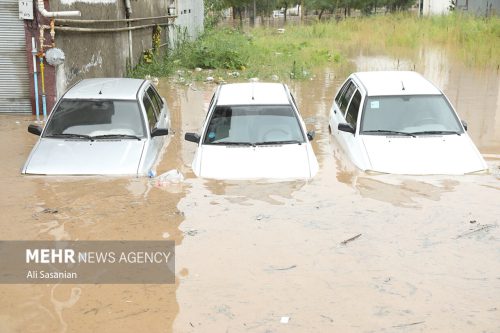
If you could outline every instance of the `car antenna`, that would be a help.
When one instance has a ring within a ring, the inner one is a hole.
[[[255,100],[254,93],[255,83],[253,83],[252,86],[251,93],[251,97],[252,101]]]
[[[401,81],[402,89],[404,92],[405,88],[403,81]]]
[[[101,87],[98,94],[101,95],[102,95],[102,85]]]

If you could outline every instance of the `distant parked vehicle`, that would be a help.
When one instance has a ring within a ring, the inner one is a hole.
[[[200,177],[216,179],[310,179],[318,172],[318,163],[309,141],[313,139],[314,132],[306,132],[305,125],[299,114],[296,104],[287,86],[279,83],[252,83],[227,84],[218,87],[211,102],[201,135],[186,132],[185,139],[199,144],[192,165],[194,173]]]
[[[273,17],[275,18],[279,17],[283,17],[284,15],[284,9],[279,9],[281,10],[273,10]]]
[[[465,174],[487,169],[486,163],[468,135],[466,122],[461,121],[446,96],[435,86],[416,72],[395,71],[356,72],[349,76],[335,96],[329,119],[329,126],[332,134],[353,163],[361,170],[386,173],[422,175],[433,174]]]
[[[300,5],[295,5],[295,6],[287,8],[286,11],[287,16],[299,16],[301,11],[301,9]],[[285,8],[282,8],[278,10],[273,10],[273,17],[275,18],[280,17],[284,17],[285,15]]]
[[[58,102],[49,117],[45,128],[35,125],[30,125],[27,131],[40,136],[22,170],[22,174],[53,175],[130,175],[139,176],[146,175],[154,166],[166,141],[170,124],[170,116],[166,102],[158,93],[151,82],[146,80],[122,78],[84,79],[66,92]]]

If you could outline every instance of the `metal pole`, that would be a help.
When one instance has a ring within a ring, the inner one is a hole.
[[[130,69],[133,69],[134,64],[133,63],[133,51],[132,47],[133,47],[132,35],[131,22],[127,21],[127,27],[129,28],[128,33],[129,63]],[[132,13],[132,9],[130,0],[125,0],[125,9],[126,19],[130,20]]]
[[[44,72],[44,67],[43,54],[42,52],[39,56],[40,62],[41,81],[42,87],[42,101],[43,113],[44,121],[45,121],[47,116],[46,99],[45,91]]]
[[[35,39],[36,38],[32,37],[32,52],[33,60],[32,58],[33,63],[34,77],[34,92],[36,113],[36,117],[38,122],[40,121],[39,115],[40,115],[39,105],[38,88],[38,78],[37,71],[36,56],[37,52]]]

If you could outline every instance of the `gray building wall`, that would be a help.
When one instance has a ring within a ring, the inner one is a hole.
[[[485,16],[496,15],[500,15],[500,0],[457,0],[456,7],[457,10],[467,11],[473,13],[477,15]]]
[[[77,10],[81,11],[82,17],[56,18],[56,47],[62,49],[65,54],[65,62],[56,68],[56,88],[58,97],[70,86],[83,78],[102,77],[122,77],[126,75],[129,58],[129,41],[128,32],[92,32],[64,31],[58,30],[58,25],[87,28],[122,28],[127,27],[127,22],[105,23],[93,23],[87,24],[64,21],[65,19],[78,20],[105,20],[126,19],[125,0],[50,0],[50,11],[60,11]],[[177,12],[171,13],[179,15],[175,20],[166,18],[133,22],[132,26],[172,23],[188,30],[193,38],[203,29],[203,0],[131,0],[132,13],[130,18],[144,18],[164,16],[169,15],[169,7],[175,7]],[[132,48],[133,52],[132,63],[135,67],[142,57],[143,51],[152,47],[152,35],[153,27],[132,31]],[[176,30],[171,26],[162,26],[162,44],[172,44],[171,38],[175,36],[167,30]],[[185,9],[189,11],[180,13]],[[167,49],[163,48],[163,52]]]
[[[176,35],[176,30],[184,34],[189,38],[196,38],[203,30],[204,8],[203,0],[185,0],[177,2],[177,13],[178,17],[175,21],[175,25],[176,29],[171,29],[171,39],[174,40],[182,36]]]

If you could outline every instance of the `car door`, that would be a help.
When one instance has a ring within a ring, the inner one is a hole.
[[[162,150],[166,140],[166,136],[159,136],[151,137],[151,133],[154,128],[168,128],[170,123],[170,119],[167,105],[152,86],[148,85],[143,92],[141,101],[143,105],[146,114],[149,132],[149,139],[145,146],[144,156],[145,154],[142,173],[147,173],[153,166]]]
[[[363,157],[363,152],[360,151],[360,146],[361,148],[358,126],[358,121],[360,114],[360,110],[362,103],[362,94],[359,89],[356,88],[353,93],[347,106],[345,114],[343,117],[344,122],[349,124],[353,128],[355,129],[355,134],[343,131],[339,131],[339,135],[344,145],[344,148],[348,155],[354,163],[359,166],[360,161]]]
[[[338,124],[346,122],[345,116],[350,102],[354,93],[357,89],[356,84],[349,78],[343,85],[336,96],[332,106],[329,123],[331,131],[334,136],[337,140],[341,147],[345,150],[347,150],[346,143],[346,133],[338,130]]]
[[[155,88],[151,84],[146,91],[148,96],[152,102],[154,107],[158,114],[156,127],[161,128],[165,128],[169,129],[171,120],[170,117],[170,113],[165,98],[161,97]]]

